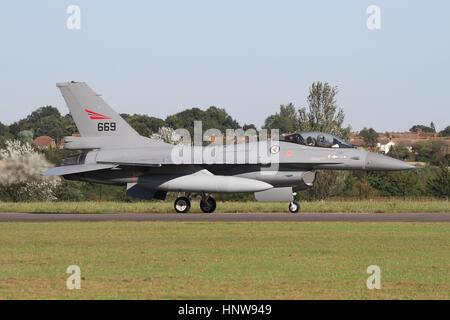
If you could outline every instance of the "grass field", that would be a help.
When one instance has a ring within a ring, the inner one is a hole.
[[[0,223],[0,299],[7,299],[215,299],[450,299],[450,224],[444,223],[188,223],[148,222],[65,223]],[[80,265],[82,279],[81,290],[66,290],[66,270],[69,265]],[[378,265],[381,269],[381,290],[366,289],[367,269],[368,265]]]
[[[139,202],[135,203],[115,202],[52,202],[20,203],[0,202],[0,212],[41,212],[76,213],[125,212],[132,213],[155,212],[165,213],[168,212],[174,212],[173,204],[170,200],[166,202]],[[331,201],[301,202],[301,211],[306,212],[367,212],[371,213],[384,212],[450,212],[450,202],[443,200],[429,200],[425,201],[403,200],[394,199],[396,200],[377,201],[377,200],[372,201],[368,200],[364,201]],[[287,203],[232,202],[217,202],[217,212],[288,212]],[[191,212],[201,212],[198,201],[193,201],[192,205]]]

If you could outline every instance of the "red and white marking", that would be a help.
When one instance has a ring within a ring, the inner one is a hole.
[[[89,114],[90,119],[102,120],[111,119],[110,117],[94,112],[87,109],[85,109],[85,112]]]

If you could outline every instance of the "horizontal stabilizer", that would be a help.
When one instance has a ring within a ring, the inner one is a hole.
[[[73,165],[57,167],[49,170],[45,172],[41,173],[41,175],[48,176],[60,176],[73,174],[100,170],[109,169],[116,167],[116,165],[112,164],[83,164],[81,165]]]

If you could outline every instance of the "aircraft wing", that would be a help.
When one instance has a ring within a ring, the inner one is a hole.
[[[116,164],[83,164],[81,165],[73,165],[57,167],[49,170],[45,172],[41,173],[41,175],[48,176],[60,176],[73,174],[100,170],[109,169],[113,168],[117,166]]]

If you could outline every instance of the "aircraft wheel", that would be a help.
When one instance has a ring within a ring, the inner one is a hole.
[[[177,213],[188,213],[190,209],[191,205],[190,200],[186,197],[180,197],[176,199],[174,203],[174,207]]]
[[[293,201],[295,202],[290,202],[289,205],[289,211],[292,213],[296,213],[299,211],[300,207],[300,206],[297,202]]]
[[[216,207],[216,202],[214,198],[210,197],[205,200],[201,200],[200,202],[200,206],[201,210],[205,213],[211,213],[215,211]]]

